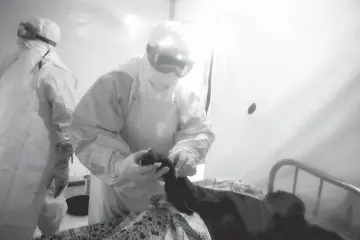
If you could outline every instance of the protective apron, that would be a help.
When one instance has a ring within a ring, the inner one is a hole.
[[[44,204],[44,199],[51,180],[51,174],[55,158],[55,146],[56,140],[52,133],[51,109],[45,96],[44,89],[38,86],[39,72],[36,67],[41,57],[35,50],[31,49],[21,53],[16,61],[11,64],[1,77],[0,82],[0,193],[0,240],[26,240],[32,237],[38,223],[39,215]]]
[[[164,100],[160,100],[142,93],[142,90],[135,91],[132,95],[132,102],[126,116],[124,125],[121,132],[121,136],[129,146],[132,152],[149,149],[152,148],[158,152],[167,155],[174,145],[173,137],[178,128],[178,123],[179,115],[176,100],[172,96]],[[150,199],[153,195],[160,194],[164,194],[164,187],[160,185],[158,189],[149,189],[145,184],[143,187],[131,182],[126,182],[120,187],[110,187],[105,183],[101,182],[96,176],[92,175],[91,180],[89,211],[89,225],[117,217],[128,212],[139,212],[145,209],[148,205]],[[134,84],[139,83],[140,79],[136,79]],[[142,86],[135,86],[136,90]],[[171,89],[167,92],[172,93]]]
[[[0,128],[0,233],[0,239],[5,240],[17,239],[22,240],[31,237],[36,227],[39,214],[43,204],[46,190],[46,185],[43,180],[49,176],[45,176],[50,166],[48,160],[51,156],[49,130],[44,121],[40,116],[39,111],[40,100],[37,95],[37,88],[33,86],[35,78],[31,71],[36,61],[32,61],[32,57],[30,51],[22,54],[19,58],[4,74],[1,78],[0,95],[0,117],[1,121]]]

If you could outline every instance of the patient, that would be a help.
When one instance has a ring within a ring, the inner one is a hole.
[[[320,239],[333,240],[339,240],[343,239],[334,232],[326,230],[318,226],[309,224],[305,219],[305,205],[302,200],[293,194],[282,191],[279,191],[267,194],[266,199],[272,207],[273,211],[272,221],[271,222],[268,231],[260,237],[256,238],[258,240],[262,239],[271,240],[285,240],[289,239],[294,240],[316,240]]]
[[[152,165],[157,162],[163,163],[160,168],[168,166],[169,172],[163,176],[165,184],[165,191],[167,195],[167,199],[169,203],[173,204],[176,209],[181,212],[190,215],[196,212],[201,216],[207,227],[213,240],[224,240],[245,239],[249,239],[245,224],[242,219],[233,203],[221,192],[199,187],[192,184],[188,178],[175,178],[175,171],[173,163],[165,156],[160,155],[149,149],[147,156],[139,163],[142,165]]]
[[[335,233],[310,224],[304,219],[305,211],[305,206],[303,202],[293,194],[281,191],[270,193],[262,200],[257,199],[244,195],[233,192],[214,190],[201,187],[194,184],[187,178],[176,178],[173,163],[165,156],[160,155],[151,150],[149,150],[145,158],[141,160],[140,165],[152,165],[158,161],[162,164],[160,168],[167,167],[171,170],[163,176],[168,202],[172,204],[178,211],[190,215],[196,212],[201,216],[207,227],[213,240],[234,240],[238,239],[245,240],[307,240],[318,239],[341,240],[342,238]],[[261,231],[250,231],[248,221],[251,218],[255,218],[257,222],[266,221],[267,227]],[[253,212],[252,216],[246,216],[242,210],[250,207]]]

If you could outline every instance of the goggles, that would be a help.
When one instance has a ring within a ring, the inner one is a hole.
[[[186,55],[174,49],[164,49],[157,47],[153,47],[148,44],[146,49],[147,57],[152,67],[156,70],[160,72],[165,74],[172,73],[179,77],[184,77],[192,69],[193,63]]]
[[[17,31],[17,35],[20,39],[21,38],[29,40],[39,40],[55,47],[56,45],[56,43],[55,42],[44,37],[38,34],[38,30],[32,25],[28,23],[20,23]]]

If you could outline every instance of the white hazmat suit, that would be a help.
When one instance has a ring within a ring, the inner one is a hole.
[[[79,159],[92,173],[90,184],[89,225],[116,217],[129,212],[139,212],[147,208],[151,196],[164,193],[164,186],[159,182],[135,181],[143,176],[131,171],[134,158],[130,155],[151,148],[160,153],[173,156],[177,153],[195,161],[188,165],[196,170],[196,163],[204,158],[214,139],[214,135],[210,129],[212,124],[208,119],[202,102],[197,94],[177,86],[178,77],[171,73],[164,74],[154,70],[146,55],[142,58],[134,58],[116,70],[106,74],[99,79],[82,98],[73,114],[72,132],[73,136],[75,153]],[[169,35],[168,25],[161,25],[164,35]],[[173,47],[183,46],[176,41],[172,43]],[[153,38],[159,38],[158,34],[153,34]],[[191,171],[186,175],[191,175],[196,173]]]
[[[67,179],[67,168],[64,158],[68,158],[67,153],[56,150],[56,143],[69,141],[68,130],[71,120],[71,113],[75,106],[73,96],[76,85],[76,80],[62,63],[51,45],[37,39],[18,38],[19,50],[0,62],[0,212],[0,240],[26,240],[32,237],[37,225],[44,232],[56,231],[66,211],[66,205],[65,198],[61,195],[54,199],[55,188],[59,190],[59,180]],[[60,39],[60,28],[51,20],[40,18],[35,18],[25,23],[33,27],[39,35],[57,43]],[[48,205],[44,205],[45,195]]]

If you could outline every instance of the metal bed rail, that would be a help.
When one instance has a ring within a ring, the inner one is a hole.
[[[276,163],[272,168],[270,172],[268,188],[269,193],[274,191],[274,184],[275,178],[280,168],[284,166],[291,166],[295,167],[295,171],[293,184],[292,189],[292,193],[295,194],[297,184],[299,169],[304,171],[320,179],[320,182],[317,195],[316,204],[313,213],[316,217],[320,206],[320,201],[323,188],[323,183],[325,181],[340,188],[344,189],[356,195],[360,200],[360,189],[352,185],[338,179],[326,173],[316,169],[298,161],[291,159],[284,159]],[[348,220],[351,221],[351,213]]]

